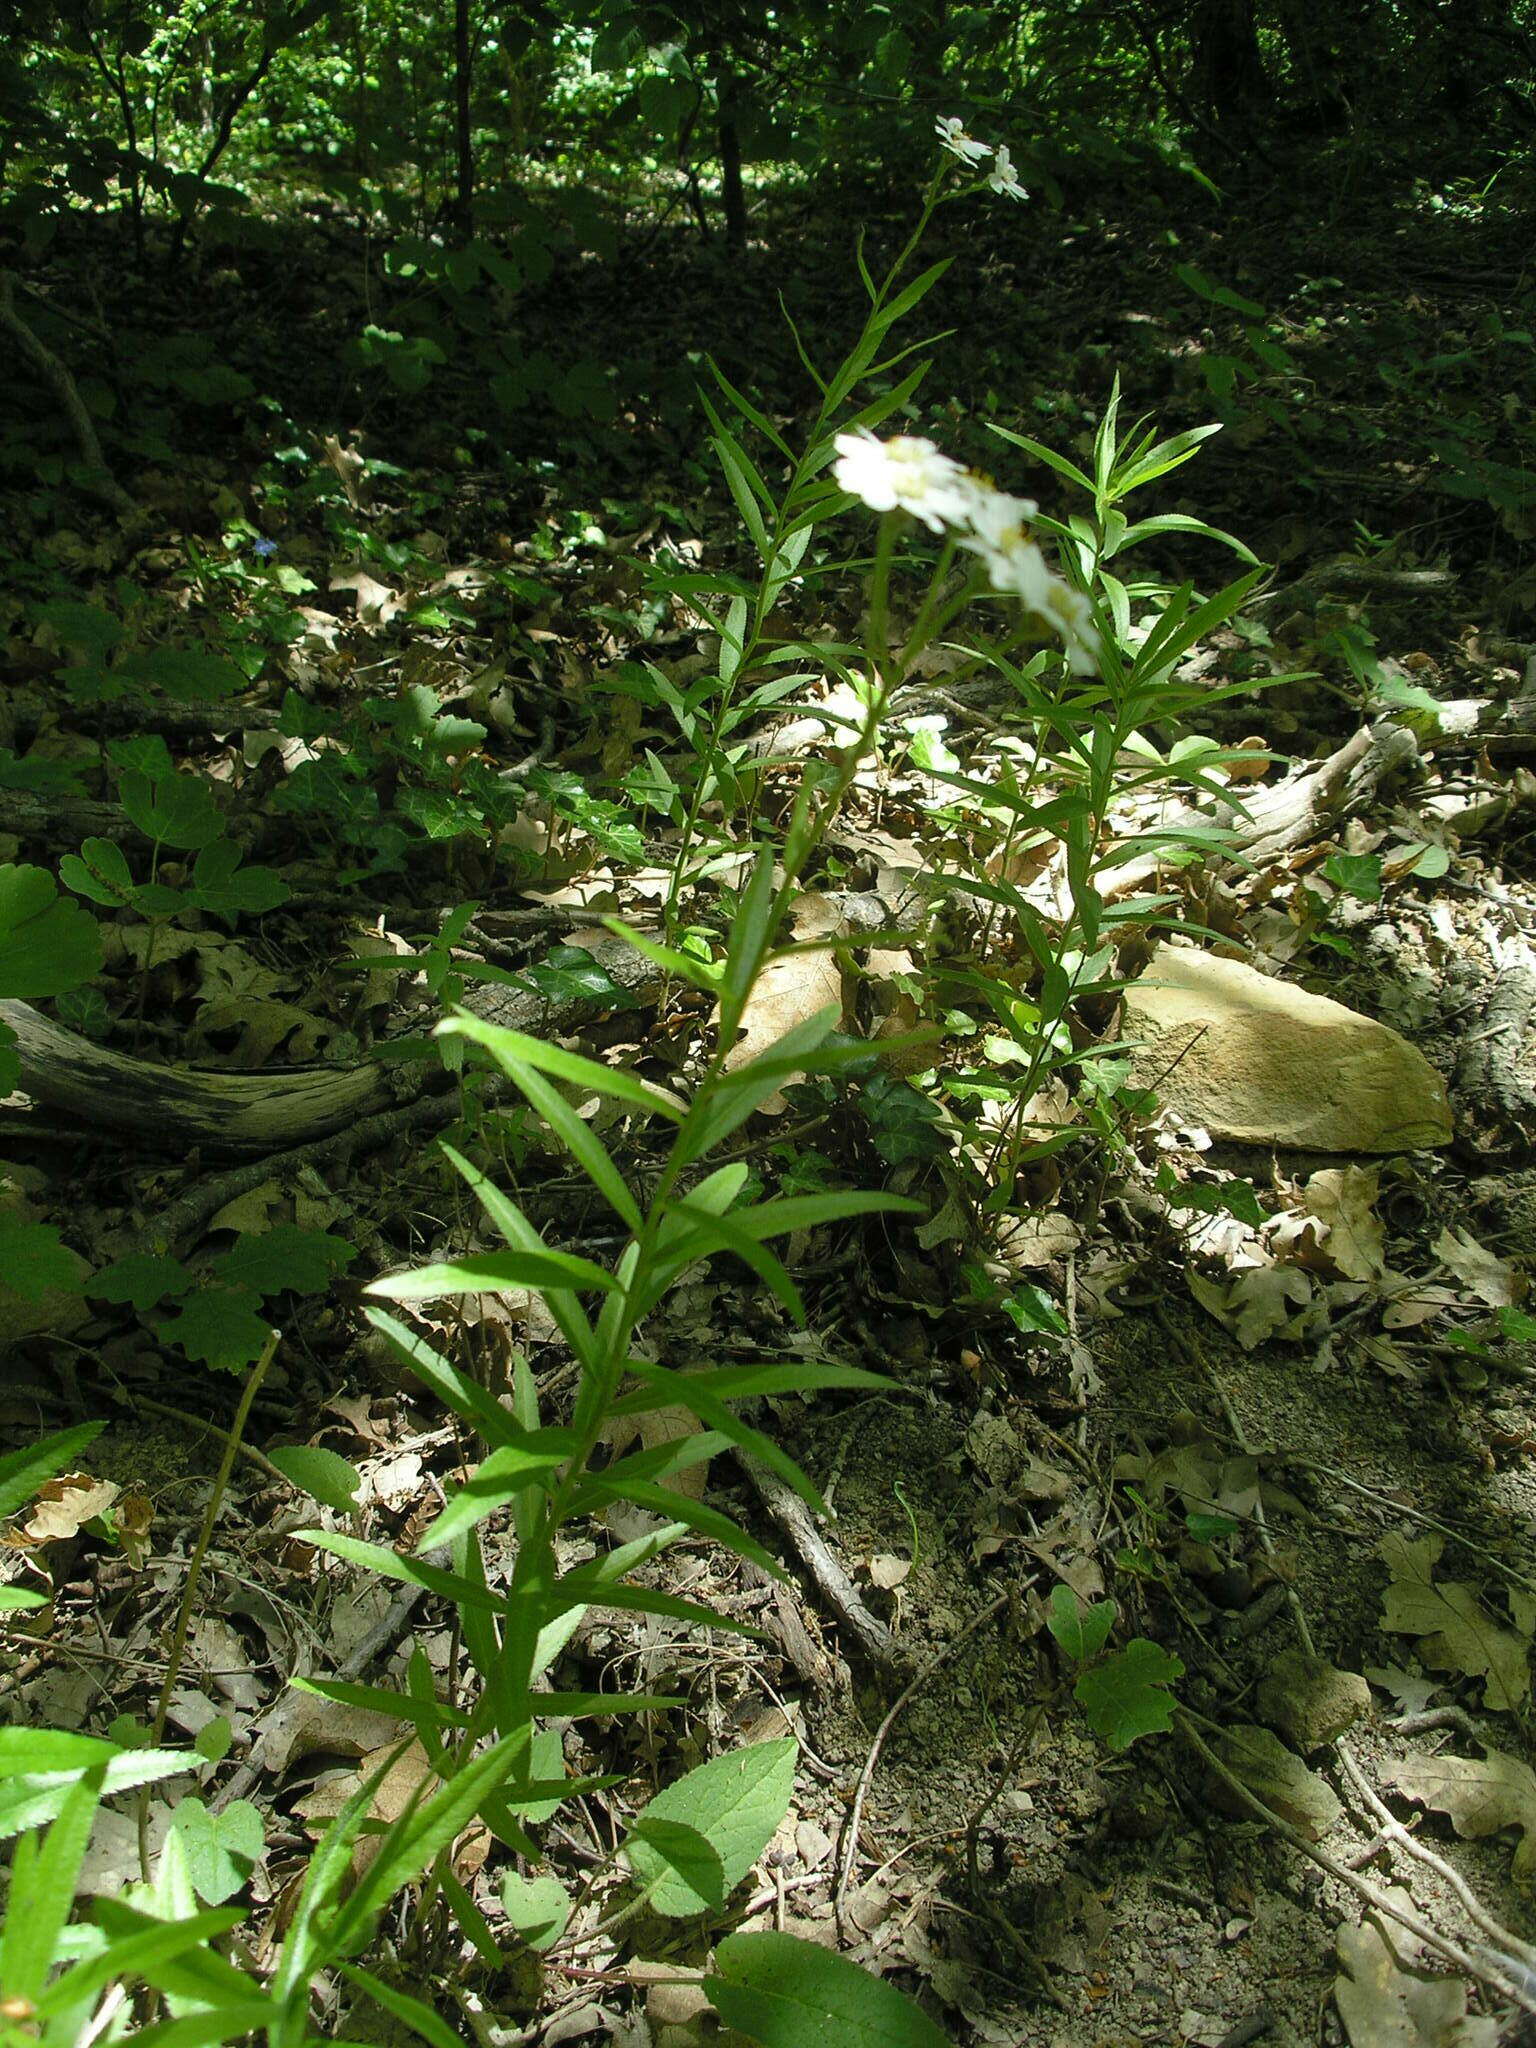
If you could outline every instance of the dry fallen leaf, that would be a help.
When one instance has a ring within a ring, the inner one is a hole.
[[[76,1472],[51,1479],[40,1488],[31,1514],[10,1541],[19,1547],[40,1547],[49,1543],[73,1539],[87,1522],[109,1510],[118,1499],[122,1488],[111,1482],[105,1482]]]
[[[743,1016],[741,1035],[724,1057],[725,1071],[734,1072],[765,1051],[791,1030],[830,1005],[841,1009],[844,1000],[841,964],[835,952],[826,950],[797,951],[769,961],[754,986]],[[842,919],[827,899],[813,891],[802,896],[792,918],[793,936],[799,946],[825,939],[841,930]],[[783,1093],[777,1089],[758,1106],[767,1115],[781,1115],[787,1106]]]
[[[1442,1231],[1432,1247],[1438,1260],[1471,1293],[1487,1305],[1494,1307],[1512,1306],[1526,1293],[1526,1276],[1489,1251],[1465,1230],[1446,1227]]]
[[[1388,1631],[1418,1637],[1417,1652],[1428,1669],[1453,1671],[1485,1680],[1484,1707],[1490,1711],[1518,1712],[1530,1696],[1529,1639],[1494,1619],[1472,1585],[1433,1577],[1444,1542],[1436,1533],[1412,1541],[1393,1531],[1377,1547],[1392,1576],[1383,1598],[1382,1624]]]
[[[1372,1209],[1379,1190],[1378,1170],[1348,1166],[1316,1172],[1306,1183],[1303,1192],[1308,1211],[1328,1228],[1321,1247],[1322,1263],[1346,1279],[1369,1281],[1385,1271],[1385,1230]]]
[[[1481,1760],[1444,1753],[1410,1758],[1386,1769],[1385,1782],[1408,1798],[1447,1814],[1458,1834],[1467,1839],[1481,1839],[1510,1828],[1521,1831],[1512,1866],[1513,1875],[1524,1882],[1536,1875],[1536,1773],[1524,1760],[1490,1749]]]
[[[1412,1939],[1394,1922],[1372,1915],[1360,1927],[1341,1925],[1335,1942],[1342,1973],[1334,1981],[1334,1998],[1352,2048],[1492,2048],[1499,2035],[1494,2019],[1467,2016],[1467,1985],[1458,1977],[1429,1974],[1411,1966],[1407,1946]],[[1394,1889],[1386,1895],[1393,1904],[1410,1911],[1414,1903],[1406,1893]]]

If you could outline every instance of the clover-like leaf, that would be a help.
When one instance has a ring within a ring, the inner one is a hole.
[[[120,781],[120,799],[125,813],[144,835],[160,845],[189,850],[204,848],[223,835],[223,821],[208,784],[200,776],[179,773],[156,780],[135,771],[124,772]]]
[[[60,879],[74,892],[106,907],[118,909],[131,905],[135,887],[127,859],[116,842],[98,836],[83,841],[78,855],[66,853],[59,862]]]
[[[289,899],[289,887],[274,870],[260,865],[243,866],[243,851],[233,840],[221,837],[201,849],[193,866],[192,884],[188,894],[197,906],[224,920],[232,929],[241,915],[258,915],[280,906]]]

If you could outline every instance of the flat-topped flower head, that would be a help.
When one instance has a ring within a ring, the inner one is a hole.
[[[963,122],[959,117],[941,117],[936,124],[936,132],[944,148],[961,162],[969,167],[980,163],[992,154],[992,147],[973,138],[966,133]]]
[[[965,470],[927,439],[901,435],[884,442],[865,430],[837,435],[834,475],[839,486],[879,513],[899,508],[920,519],[933,532],[964,524],[970,519],[976,486]]]
[[[999,145],[996,151],[994,165],[987,178],[987,184],[992,191],[1015,200],[1023,200],[1029,195],[1021,183],[1013,166],[1009,149],[1006,145]]]

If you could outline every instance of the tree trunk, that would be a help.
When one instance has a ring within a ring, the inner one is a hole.
[[[734,75],[723,66],[716,73],[719,157],[721,172],[722,198],[728,249],[734,254],[741,254],[746,246],[747,224],[737,112],[737,89]]]
[[[456,160],[455,226],[465,242],[473,236],[474,172],[472,141],[473,68],[468,0],[454,0],[454,88]]]
[[[1259,48],[1254,17],[1254,0],[1198,0],[1191,25],[1193,49],[1190,97],[1214,118],[1227,119],[1266,107],[1273,96]]]

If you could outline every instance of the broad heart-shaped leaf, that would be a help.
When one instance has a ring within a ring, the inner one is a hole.
[[[121,776],[119,793],[124,812],[145,835],[156,843],[186,850],[202,849],[224,835],[224,824],[208,783],[197,775],[180,773],[155,782],[136,772],[126,772]]]
[[[1103,1601],[1084,1607],[1071,1587],[1059,1585],[1052,1590],[1046,1626],[1066,1655],[1076,1663],[1085,1663],[1102,1649],[1113,1627],[1117,1610],[1114,1601]]]
[[[706,1978],[704,1988],[722,2019],[766,2048],[951,2048],[948,2038],[920,2008],[891,1985],[830,1950],[781,1932],[734,1934],[719,1944],[715,1957],[716,1975]]]
[[[71,898],[60,895],[52,875],[31,865],[0,865],[0,998],[31,998],[57,996],[91,979],[102,966],[102,940],[96,920]]]
[[[356,1248],[335,1234],[284,1224],[261,1233],[241,1235],[212,1268],[216,1278],[229,1285],[245,1287],[262,1296],[291,1292],[305,1294],[323,1291],[334,1272],[345,1269],[356,1256]]]
[[[270,1327],[255,1308],[256,1297],[242,1289],[217,1287],[197,1290],[183,1298],[174,1314],[156,1325],[161,1336],[178,1346],[189,1359],[225,1371],[238,1371],[257,1360],[270,1336]]]
[[[0,1274],[9,1290],[24,1300],[37,1302],[52,1289],[80,1294],[81,1288],[79,1261],[64,1244],[59,1230],[53,1225],[12,1221],[0,1216]]]
[[[183,1797],[172,1814],[172,1826],[182,1838],[193,1888],[205,1905],[220,1906],[244,1886],[265,1848],[264,1832],[260,1812],[248,1801],[236,1799],[218,1813],[210,1812],[199,1797]]]
[[[501,1882],[501,1900],[512,1926],[526,1943],[538,1952],[551,1947],[564,1931],[571,1909],[569,1898],[558,1881],[549,1875],[527,1878],[512,1870],[504,1875]]]
[[[87,1422],[48,1436],[0,1459],[0,1521],[14,1514],[31,1499],[45,1482],[59,1473],[73,1468],[79,1456],[102,1430],[104,1422]],[[19,1768],[53,1768],[49,1766],[23,1766]]]
[[[1181,1660],[1146,1638],[1135,1637],[1122,1650],[1078,1679],[1073,1695],[1083,1707],[1091,1726],[1113,1750],[1122,1751],[1141,1736],[1168,1731],[1176,1702],[1164,1688],[1185,1671]]]
[[[337,1453],[322,1446],[308,1445],[275,1446],[269,1453],[270,1460],[291,1484],[342,1515],[355,1509],[361,1479],[355,1468]]]
[[[793,1792],[798,1746],[791,1737],[753,1745],[710,1760],[658,1794],[647,1806],[625,1846],[636,1876],[649,1888],[648,1904],[665,1917],[688,1917],[720,1906],[746,1875],[786,1814]]]
[[[134,891],[132,873],[122,849],[113,841],[98,836],[83,840],[79,855],[67,854],[61,857],[59,864],[60,879],[74,892],[108,908],[120,908],[132,902]]]

